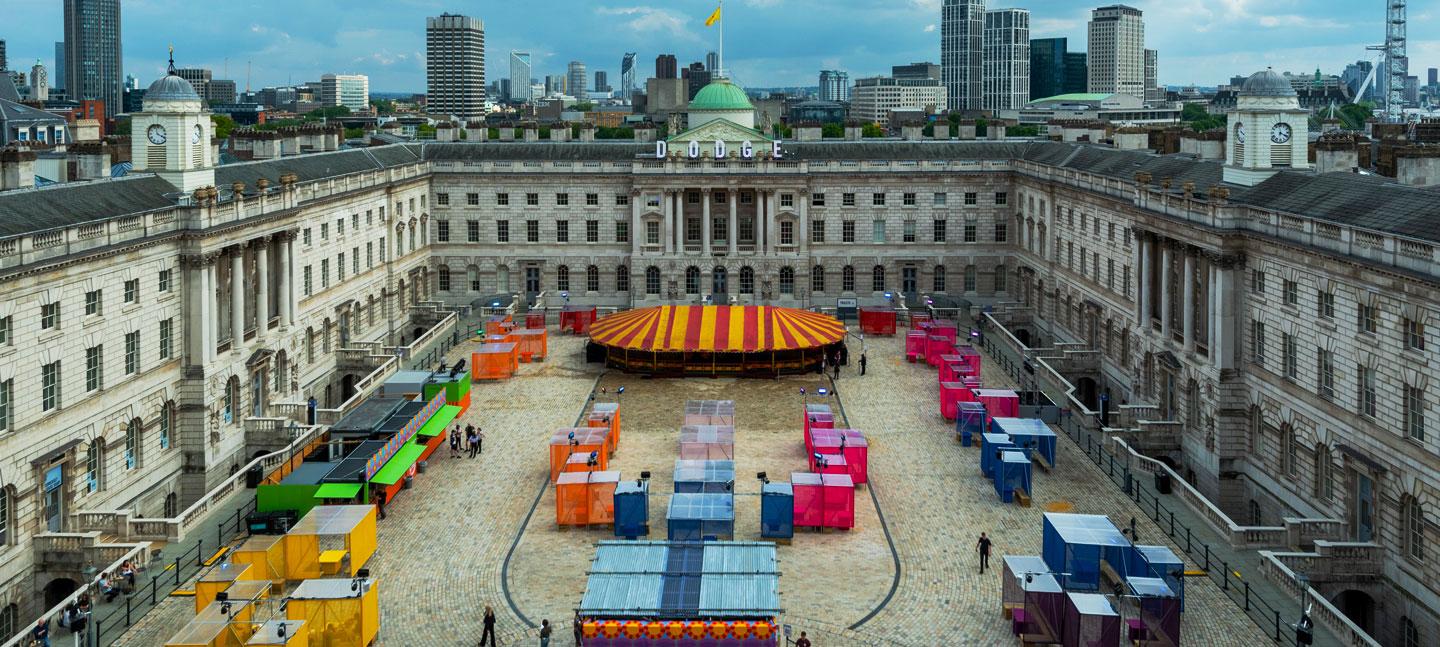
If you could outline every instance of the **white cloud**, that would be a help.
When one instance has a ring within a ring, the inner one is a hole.
[[[615,16],[621,18],[623,26],[638,34],[665,34],[686,40],[699,40],[687,27],[691,19],[668,10],[645,6],[632,6],[630,7],[597,7],[594,12],[603,16]]]
[[[936,31],[937,25],[932,23],[927,25],[923,28],[923,32],[927,33],[931,33]]]

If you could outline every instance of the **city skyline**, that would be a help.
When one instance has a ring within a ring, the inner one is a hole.
[[[269,13],[262,10],[272,0],[260,0],[259,11],[218,6],[209,9],[212,19],[199,23],[174,13],[167,5],[123,4],[125,72],[144,79],[163,75],[167,44],[175,44],[178,60],[191,67],[207,67],[245,88],[245,64],[250,63],[250,88],[299,83],[329,73],[369,75],[374,92],[422,92],[424,87],[424,17],[459,8],[428,1],[407,4],[414,12],[413,21],[396,20],[392,8],[347,4],[343,14],[322,2]],[[1278,70],[1339,72],[1346,63],[1373,57],[1363,47],[1383,40],[1383,7],[1351,4],[1339,7],[1316,0],[1235,0],[1220,7],[1168,5],[1151,0],[1128,2],[1146,13],[1146,46],[1160,50],[1160,83],[1213,85],[1268,65]],[[730,28],[726,67],[739,84],[757,87],[813,85],[819,69],[844,69],[854,78],[882,74],[894,63],[940,59],[940,0],[910,0],[900,3],[849,0],[822,12],[813,0],[745,0],[725,9]],[[508,51],[515,49],[533,52],[536,76],[563,72],[571,59],[618,75],[618,61],[625,51],[639,51],[641,61],[667,51],[676,53],[682,67],[716,48],[716,32],[702,26],[712,1],[696,0],[670,5],[632,5],[576,3],[567,0],[554,6],[573,5],[574,32],[561,39],[523,8],[496,5],[475,16],[487,23],[487,78],[508,78]],[[54,42],[64,37],[60,4],[25,2],[15,8],[16,22],[34,27],[5,35],[13,60],[42,60],[55,79]],[[1075,49],[1083,49],[1089,10],[1107,4],[1052,0],[989,3],[988,8],[1022,7],[1032,12],[1031,38],[1068,37]],[[1411,72],[1440,64],[1440,39],[1410,39]],[[1440,0],[1410,3],[1411,34],[1433,34]],[[865,22],[848,19],[856,12],[868,12]],[[812,29],[794,31],[794,24],[812,24]]]

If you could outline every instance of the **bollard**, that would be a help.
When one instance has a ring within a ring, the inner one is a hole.
[[[1228,592],[1228,581],[1230,574],[1227,563],[1222,560],[1222,571],[1223,577],[1222,581],[1223,585],[1223,589]]]
[[[1244,607],[1246,612],[1248,613],[1250,609],[1250,586],[1248,581],[1244,581],[1245,603]]]

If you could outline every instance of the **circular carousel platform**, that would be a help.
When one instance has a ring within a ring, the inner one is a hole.
[[[591,326],[587,358],[627,372],[662,375],[717,376],[721,375],[766,377],[817,371],[823,358],[842,351],[847,327],[831,316],[798,309],[764,306],[711,306],[689,305],[649,307],[621,312],[600,318]]]

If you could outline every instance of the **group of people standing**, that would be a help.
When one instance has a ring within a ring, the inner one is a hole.
[[[483,446],[484,434],[482,429],[467,424],[464,429],[463,439],[470,458],[475,458],[478,454],[483,453]],[[457,424],[450,434],[449,441],[451,458],[460,458],[462,454],[462,438],[461,427]]]
[[[822,356],[821,363],[817,372],[824,375],[827,369],[833,370],[833,378],[837,380],[840,378],[841,366],[848,361],[848,356],[843,350],[837,351],[830,357]],[[858,360],[859,371],[859,375],[862,376],[866,375],[867,361],[866,353],[862,351]]]

